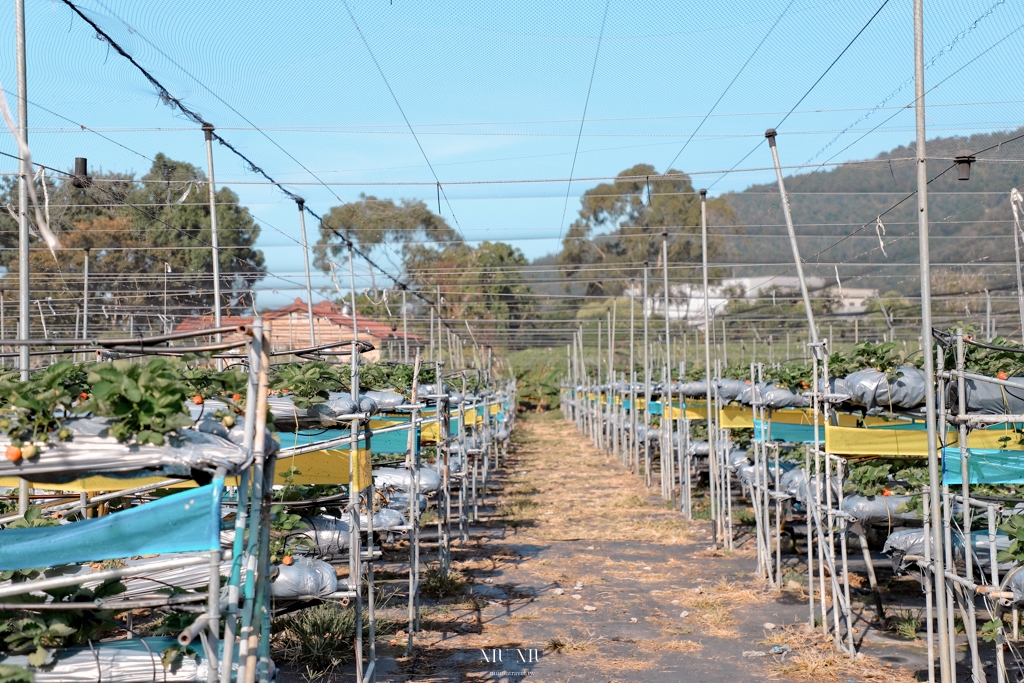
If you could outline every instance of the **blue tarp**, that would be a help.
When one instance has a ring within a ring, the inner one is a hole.
[[[209,485],[170,495],[156,501],[102,517],[51,527],[19,528],[0,531],[0,570],[30,569],[142,555],[213,550],[220,547],[220,510],[223,480],[219,478]]]
[[[297,432],[278,432],[282,449],[297,446],[305,446],[332,441],[349,435],[349,430],[333,429],[319,429],[315,430],[304,430]],[[404,453],[407,449],[408,430],[399,430],[393,432],[373,433],[370,443],[371,447],[371,453],[378,454]],[[330,450],[349,450],[351,444],[347,442],[330,446]]]
[[[967,457],[969,484],[1015,484],[1024,483],[1024,451],[969,448]],[[962,485],[961,456],[959,448],[946,447],[942,449],[943,485]]]
[[[770,423],[769,440],[788,443],[814,443],[814,429],[813,425],[792,424],[774,422]],[[764,422],[760,420],[755,420],[755,429],[754,438],[758,441],[764,441]],[[825,440],[825,425],[819,425],[819,442],[823,444]]]

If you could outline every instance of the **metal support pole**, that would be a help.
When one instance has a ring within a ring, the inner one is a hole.
[[[407,364],[409,360],[408,331],[407,324],[407,311],[406,290],[403,286],[402,293],[403,328],[403,362]],[[437,381],[440,388],[440,374],[437,375]]]
[[[636,439],[636,431],[637,425],[636,414],[637,406],[635,386],[636,382],[635,361],[635,298],[631,282],[630,311],[630,344],[629,367],[629,411],[630,421],[628,466],[631,472],[635,472],[637,458]]]
[[[914,45],[917,175],[922,331],[922,346],[924,361],[925,385],[929,390],[925,392],[926,406],[925,415],[928,445],[929,486],[932,492],[940,491],[942,485],[937,448],[936,408],[934,391],[935,375],[932,332],[929,236],[926,153],[924,62],[923,0],[914,0]],[[933,495],[930,501],[931,509],[936,587],[936,605],[941,683],[952,683],[951,660],[947,630],[947,614],[946,593],[940,588],[944,584],[945,568],[941,527],[942,518],[939,496]]]
[[[354,247],[350,240],[348,243],[349,259],[350,281],[350,296],[352,317],[353,333],[353,341],[358,343],[359,339],[356,303],[356,298],[354,276]],[[353,372],[357,365],[355,358],[355,350],[357,347],[353,346]],[[352,399],[358,401],[357,395],[354,395]]]
[[[171,271],[171,265],[165,261],[164,266],[163,289],[163,328],[165,334],[169,334],[171,330],[170,320],[168,314],[168,276]],[[88,250],[86,250],[86,261],[88,258]]]
[[[765,134],[771,150],[781,197],[780,202],[782,206],[794,259],[795,266],[803,298],[810,331],[810,339],[814,355],[819,355],[818,334],[803,269],[788,200],[776,145],[776,133],[775,129],[768,129]]]
[[[712,420],[712,387],[710,331],[711,322],[710,313],[707,235],[706,189],[701,189],[699,193],[701,204],[701,217],[702,271],[704,295],[704,339],[706,382],[707,420],[709,447],[709,482],[714,482],[717,472],[715,452],[715,438]],[[712,523],[713,546],[718,546],[717,531],[717,525]],[[711,483],[711,509],[715,511],[714,486]]]
[[[601,336],[601,321],[597,320],[597,338],[596,342],[597,350],[596,368],[597,372],[596,387],[597,399],[594,410],[597,418],[596,423],[596,427],[593,434],[595,447],[601,448],[603,444],[603,419],[600,398],[602,379]]]
[[[610,452],[614,444],[614,385],[615,377],[613,365],[612,349],[614,341],[613,322],[612,311],[606,311],[606,322],[608,329],[608,336],[606,353],[607,355],[608,369],[607,378],[608,388],[606,392],[606,406],[605,413],[606,435],[604,442],[604,446],[605,450]]]
[[[308,320],[310,340],[309,347],[318,346],[315,335],[311,280],[309,263],[310,257],[304,220],[304,200],[298,197],[296,201],[298,208],[300,224],[300,231],[302,244],[307,300],[306,304]],[[355,321],[355,300],[353,291],[352,314]]]
[[[674,471],[674,452],[672,440],[673,424],[671,344],[670,329],[670,298],[668,272],[668,231],[662,231],[662,238],[663,282],[665,314],[666,390],[662,400],[663,406],[662,429],[665,434],[666,449],[663,453],[661,467],[663,480],[666,488],[665,497],[674,502],[675,498]],[[712,519],[714,522],[714,512],[712,508]]]
[[[991,296],[989,291],[986,287],[985,291],[986,301],[986,324],[985,333],[986,341],[991,342],[993,337],[992,312],[992,305]]]
[[[90,249],[85,247],[84,252],[83,277],[83,308],[82,331],[82,337],[88,339],[89,332],[88,325],[88,321],[89,309],[88,305],[89,297],[89,277]]]
[[[30,338],[30,265],[29,256],[30,238],[28,218],[28,184],[31,180],[31,169],[23,155],[19,160],[18,196],[19,200],[18,218],[19,226],[19,339],[26,340]],[[15,0],[16,62],[18,102],[18,134],[23,144],[27,147],[27,78],[25,32],[25,13],[24,0]],[[22,345],[19,349],[21,380],[26,382],[29,377],[30,358],[28,345]],[[24,514],[28,507],[29,495],[28,481],[21,479],[19,485],[19,513]]]
[[[207,155],[209,181],[208,185],[211,227],[211,237],[213,280],[213,292],[214,302],[213,311],[215,327],[221,327],[220,265],[219,260],[219,240],[216,207],[216,194],[212,144],[212,139],[214,128],[212,124],[204,123],[202,127],[205,136]],[[221,335],[217,334],[217,340],[221,341]]]
[[[649,316],[647,310],[649,286],[649,269],[646,262],[644,266],[643,294],[644,338],[643,354],[645,391],[644,396],[644,424],[645,428],[644,451],[644,471],[645,485],[650,487],[652,483],[651,474],[650,414],[651,388],[651,383],[650,379],[651,371],[649,348]]]

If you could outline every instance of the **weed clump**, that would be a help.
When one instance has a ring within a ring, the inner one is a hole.
[[[434,567],[425,571],[420,587],[420,592],[426,596],[439,599],[461,593],[465,588],[467,582],[463,575],[456,571],[449,571],[444,573],[438,568]]]
[[[326,603],[304,609],[274,623],[273,655],[276,660],[292,664],[300,664],[317,669],[329,669],[350,661],[354,658],[353,646],[356,630],[355,610],[332,603]],[[391,635],[398,630],[398,622],[378,615],[376,621],[375,636]],[[369,637],[368,625],[363,625],[364,637]]]

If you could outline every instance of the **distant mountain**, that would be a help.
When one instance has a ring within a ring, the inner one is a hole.
[[[811,263],[807,271],[834,280],[834,263],[848,264],[841,268],[850,285],[906,291],[916,290],[916,265],[918,261],[917,216],[916,179],[913,146],[901,146],[865,162],[844,164],[829,170],[789,176],[786,183],[803,259]],[[928,174],[931,179],[953,164],[953,158],[964,149],[977,154],[969,181],[957,181],[957,168],[949,170],[929,184],[929,208],[932,262],[940,269],[947,263],[961,267],[964,274],[983,277],[994,285],[1013,278],[1012,268],[988,266],[988,262],[1013,262],[1011,188],[1024,186],[1024,128],[1009,132],[935,139],[928,142]],[[741,274],[779,272],[778,266],[766,267],[760,264],[793,262],[775,182],[723,195],[735,214],[736,227],[722,227],[724,233],[742,233],[730,239],[727,251],[714,257],[717,263],[745,264]],[[882,214],[884,255],[875,228],[878,216]],[[889,267],[904,262],[908,267]]]

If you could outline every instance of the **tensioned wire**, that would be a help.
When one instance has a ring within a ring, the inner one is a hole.
[[[154,77],[93,21],[86,16],[71,0],[61,0],[96,31],[97,35],[101,37],[123,57],[131,63],[156,88],[165,102],[172,104],[190,119],[197,123],[204,124],[206,123],[199,114],[188,108]],[[263,176],[291,199],[299,202],[299,197],[282,186],[221,136],[211,132],[212,137],[239,157],[255,172]],[[414,289],[410,288],[372,261],[368,255],[355,248],[350,241],[335,230],[331,231],[343,238],[353,252],[360,254],[372,268],[377,268],[384,275],[392,279],[401,289],[409,291],[418,298],[432,306],[436,304]],[[301,203],[302,208],[322,223],[322,219],[307,204]],[[402,108],[389,84],[388,87],[396,104]],[[372,51],[363,36],[364,44],[372,56]],[[386,83],[387,80],[378,64],[378,69]],[[438,193],[443,191],[438,180]],[[356,19],[348,12],[354,24]]]

